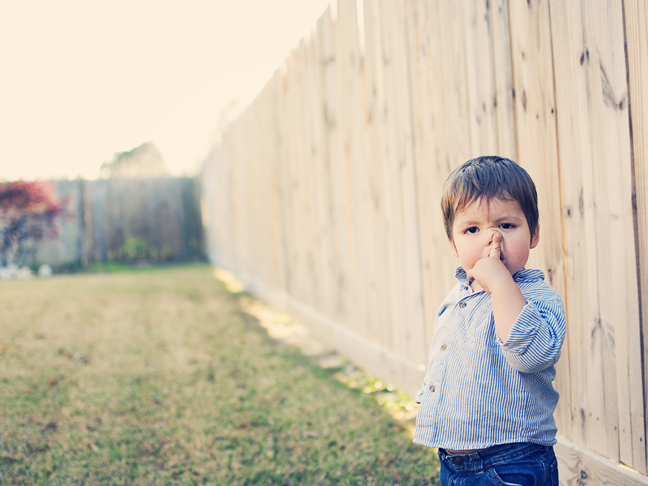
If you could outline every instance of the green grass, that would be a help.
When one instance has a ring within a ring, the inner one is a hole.
[[[336,378],[341,368],[324,369],[297,349],[270,338],[255,318],[243,311],[241,294],[229,294],[206,264],[155,271],[61,276],[44,280],[0,282],[0,305],[3,320],[0,331],[0,484],[53,485],[81,484],[120,485],[204,484],[225,485],[402,485],[437,484],[438,466],[431,450],[413,445],[404,427],[376,402],[371,384],[352,389]]]

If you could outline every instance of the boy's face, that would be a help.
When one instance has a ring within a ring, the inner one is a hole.
[[[539,227],[537,227],[532,239],[526,218],[518,202],[513,200],[506,200],[494,198],[488,202],[483,199],[476,200],[461,211],[456,214],[453,222],[451,247],[454,255],[460,259],[461,266],[467,271],[471,269],[479,259],[488,257],[492,243],[493,235],[498,232],[501,236],[501,260],[512,276],[524,267],[528,259],[530,249],[535,248],[539,240]]]

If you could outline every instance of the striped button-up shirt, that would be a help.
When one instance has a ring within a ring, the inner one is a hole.
[[[457,450],[479,449],[499,444],[522,442],[531,442],[546,445],[555,445],[556,426],[553,415],[559,395],[552,385],[555,376],[555,367],[566,332],[565,315],[560,295],[544,281],[544,274],[538,270],[521,270],[513,276],[527,302],[511,329],[507,340],[503,343],[496,333],[490,295],[484,291],[473,292],[469,285],[465,271],[460,267],[455,274],[460,282],[451,292],[439,308],[430,353],[430,362],[424,381],[415,400],[420,403],[416,423],[414,442],[426,446]]]

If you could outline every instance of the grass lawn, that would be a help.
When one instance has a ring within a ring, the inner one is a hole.
[[[302,355],[299,349],[270,338],[257,319],[243,311],[246,295],[229,293],[206,264],[182,267],[103,274],[63,276],[40,280],[0,282],[0,484],[86,485],[160,485],[164,484],[263,485],[403,485],[436,484],[439,468],[431,450],[413,445],[404,427],[366,390],[349,387],[336,378],[343,367],[323,368],[318,363],[323,357]]]

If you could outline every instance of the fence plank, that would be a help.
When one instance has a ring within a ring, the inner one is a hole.
[[[336,56],[338,61],[339,120],[342,147],[340,154],[346,171],[348,205],[347,210],[349,257],[349,267],[348,272],[351,286],[348,290],[351,300],[349,319],[349,326],[363,336],[370,336],[369,308],[370,304],[368,299],[369,289],[372,285],[368,267],[368,259],[371,253],[368,251],[371,220],[369,185],[365,151],[365,132],[362,59],[360,52],[356,0],[337,0],[336,45]]]
[[[548,3],[537,0],[531,0],[525,4],[521,2],[509,2],[509,13],[511,20],[511,45],[513,72],[513,91],[516,123],[518,163],[527,169],[538,186],[539,206],[542,223],[542,236],[530,265],[544,270],[549,283],[564,295],[564,279],[561,234],[560,198],[554,93],[554,79],[551,52],[551,35]]]
[[[277,151],[278,184],[280,195],[282,235],[283,235],[284,261],[283,271],[284,275],[285,292],[290,293],[294,286],[294,276],[292,248],[294,241],[293,203],[291,189],[291,176],[289,147],[290,141],[290,132],[288,122],[288,87],[287,70],[282,70],[277,78],[275,95],[276,99],[277,113],[276,117],[277,135],[276,139]]]
[[[385,82],[383,70],[383,46],[382,11],[380,2],[366,2],[363,9],[365,32],[365,79],[367,138],[367,159],[370,165],[370,180],[373,200],[372,229],[373,251],[372,276],[377,281],[372,298],[373,305],[374,339],[383,349],[391,349],[392,302],[397,298],[396,285],[394,277],[396,264],[392,238],[389,231],[390,224],[393,219],[392,199],[390,195],[386,131]]]
[[[322,215],[318,203],[318,195],[320,182],[316,176],[321,169],[323,162],[321,150],[323,135],[321,120],[321,113],[317,111],[321,104],[320,88],[318,86],[318,78],[315,72],[314,43],[309,40],[300,42],[299,61],[301,65],[303,140],[302,155],[304,164],[302,172],[305,204],[308,208],[308,219],[310,248],[308,258],[308,265],[310,293],[310,304],[315,308],[324,309],[325,292],[328,288],[329,278],[324,265],[328,258],[325,248],[326,237],[322,232]]]
[[[278,131],[279,127],[276,120],[277,114],[277,99],[276,94],[279,72],[275,72],[274,76],[270,79],[264,91],[265,101],[265,111],[261,130],[263,134],[263,154],[261,158],[265,163],[266,198],[268,214],[267,219],[268,234],[270,235],[271,255],[269,259],[271,260],[269,282],[272,282],[274,288],[285,291],[285,285],[284,236],[283,232],[280,184],[279,156],[277,148]]]
[[[329,170],[331,212],[330,210],[331,227],[334,243],[333,247],[335,303],[334,314],[335,320],[346,324],[348,320],[349,309],[351,305],[351,276],[349,272],[348,218],[347,211],[350,203],[347,191],[347,176],[343,162],[341,135],[340,129],[339,92],[339,61],[336,48],[337,44],[335,23],[331,17],[331,12],[328,8],[322,18],[321,31],[321,42],[322,56],[325,60],[324,67],[324,104],[326,112],[327,130],[327,162]]]
[[[467,85],[471,157],[492,154],[501,155],[498,145],[498,132],[494,61],[493,42],[490,36],[491,11],[489,2],[464,1],[463,12],[465,18],[466,56],[466,77]]]
[[[525,4],[521,2],[508,2],[509,9],[513,80],[513,91],[516,127],[518,163],[527,169],[536,183],[539,201],[540,221],[540,243],[532,253],[528,265],[543,270],[549,284],[555,287],[564,298],[564,266],[562,240],[561,202],[558,161],[554,93],[554,80],[551,50],[549,3],[532,0]],[[571,419],[568,370],[570,361],[569,337],[563,347],[563,354],[557,368],[558,372],[556,387],[562,397],[555,415],[560,430],[570,434]]]
[[[470,133],[465,59],[464,8],[466,2],[449,2],[436,0],[430,3],[428,13],[428,28],[431,32],[431,42],[429,48],[429,61],[432,91],[432,122],[437,170],[439,192],[436,204],[439,204],[441,186],[452,169],[470,159],[472,152],[466,135]],[[438,236],[439,245],[443,248],[442,253],[437,255],[437,265],[442,265],[434,278],[441,278],[444,283],[444,296],[457,282],[454,275],[459,261],[450,254],[448,247],[443,245],[442,241],[448,241],[444,233]]]
[[[389,140],[388,163],[392,191],[393,224],[389,228],[394,244],[395,256],[400,263],[394,268],[399,289],[398,302],[393,302],[392,313],[393,323],[403,319],[409,323],[406,330],[392,324],[392,335],[394,350],[419,362],[425,359],[424,324],[418,227],[416,203],[411,116],[411,100],[409,88],[407,51],[403,1],[384,1],[382,3],[384,36],[383,43],[383,55],[388,133],[386,134]]]
[[[436,0],[431,3],[430,28],[432,32],[431,63],[434,76],[433,87],[433,103],[435,107],[434,120],[435,142],[438,147],[438,160],[447,175],[452,169],[471,158],[472,153],[468,136],[470,132],[466,67],[466,60],[464,25],[465,16],[464,12],[465,2],[451,2]]]
[[[244,124],[243,122],[234,127],[232,131],[233,142],[230,148],[232,158],[240,169],[230,171],[230,195],[231,203],[230,208],[232,212],[231,222],[232,244],[232,254],[234,265],[247,273],[247,265],[245,257],[247,252],[245,239],[246,227],[246,222],[248,215],[244,205],[247,198],[247,194],[245,181],[248,173],[247,168],[247,146],[246,141],[243,136]]]
[[[311,283],[312,279],[309,269],[312,256],[312,247],[310,239],[310,204],[308,199],[305,173],[309,159],[305,158],[305,120],[304,120],[302,79],[303,65],[300,61],[302,52],[304,48],[303,40],[291,55],[288,61],[287,77],[289,81],[288,100],[289,140],[287,140],[290,156],[290,166],[291,174],[290,185],[292,193],[293,238],[291,242],[291,252],[294,258],[290,263],[294,278],[291,293],[305,303],[311,304],[313,300]]]
[[[404,300],[406,308],[405,318],[409,328],[407,335],[407,356],[415,362],[424,362],[427,358],[428,345],[425,341],[425,319],[423,303],[423,288],[421,267],[421,258],[416,176],[414,153],[413,128],[412,124],[415,101],[412,97],[409,68],[408,35],[406,19],[406,0],[398,2],[388,2],[393,11],[390,16],[394,33],[393,69],[395,93],[398,139],[398,163],[401,188],[403,232],[404,245],[403,268],[406,282]]]
[[[311,188],[311,204],[313,209],[315,249],[315,265],[318,281],[320,309],[329,317],[335,315],[334,309],[335,289],[334,275],[335,269],[331,220],[329,216],[331,204],[330,193],[330,181],[327,160],[327,123],[324,102],[324,63],[328,62],[323,57],[322,47],[320,42],[323,19],[321,17],[317,23],[316,34],[310,46],[308,79],[307,83],[309,91],[307,96],[308,104],[308,109],[311,114],[311,143],[310,154],[313,164]]]
[[[434,47],[429,26],[432,21],[429,2],[421,0],[415,2],[406,2],[408,43],[409,72],[412,101],[412,122],[419,235],[419,244],[421,260],[424,318],[424,341],[427,346],[431,341],[438,308],[448,291],[446,283],[449,279],[438,278],[440,274],[451,274],[453,268],[440,262],[438,256],[449,252],[448,242],[443,227],[443,222],[439,204],[443,179],[447,175],[440,170],[441,165],[436,158],[435,147],[435,133],[433,123],[434,112],[433,97],[434,67],[431,53]],[[426,356],[419,364],[425,369],[427,365]]]
[[[509,28],[508,0],[497,0],[493,2],[486,2],[486,6],[490,5],[490,9],[487,13],[488,17],[488,29],[492,46],[495,82],[495,96],[493,102],[496,114],[498,146],[498,154],[513,160],[518,160],[515,136],[515,129],[514,110],[512,93],[513,85],[511,50],[511,42]]]
[[[624,50],[622,5],[602,2],[564,2],[552,3],[552,29],[555,43],[564,46],[564,51],[555,56],[561,159],[573,158],[572,165],[581,167],[575,178],[563,177],[566,208],[574,212],[582,203],[573,200],[575,194],[583,194],[584,221],[572,227],[570,216],[565,222],[565,237],[569,248],[575,248],[573,239],[580,239],[582,224],[591,238],[577,244],[585,248],[586,261],[580,255],[574,257],[574,273],[580,281],[584,272],[594,268],[598,289],[583,288],[583,284],[572,279],[567,280],[583,302],[598,296],[590,305],[599,313],[575,322],[584,325],[581,330],[584,353],[579,354],[581,372],[591,377],[583,382],[595,386],[587,390],[578,390],[579,384],[573,384],[574,397],[583,392],[588,399],[580,404],[585,417],[580,435],[588,448],[645,471],[643,396],[634,384],[641,381],[640,370],[628,364],[640,359],[639,312],[632,203],[630,144],[628,120],[625,57],[617,55]],[[567,111],[575,101],[579,109],[575,113]]]
[[[266,180],[262,178],[266,162],[259,149],[263,146],[263,134],[257,137],[256,143],[250,144],[249,161],[248,159],[249,169],[246,187],[249,198],[262,198],[267,201],[268,196],[264,188]],[[264,237],[264,245],[261,244],[261,238],[249,238],[250,252],[249,271],[253,270],[260,279],[267,281],[267,267],[269,258],[267,258],[267,246],[268,242]],[[249,234],[262,235],[267,235],[265,224],[267,220],[267,205],[254,204],[251,213],[252,217],[250,223]],[[260,93],[259,102],[250,107],[247,130],[247,138],[251,137],[255,133],[259,134],[263,132],[260,126],[260,110],[264,108],[263,98]]]
[[[266,134],[266,153],[264,157],[267,162],[269,175],[268,182],[268,198],[266,202],[270,209],[269,223],[271,227],[275,248],[273,253],[275,261],[272,268],[273,279],[276,283],[275,289],[280,292],[286,292],[287,287],[286,272],[286,253],[287,249],[286,238],[284,199],[283,176],[281,145],[281,129],[280,122],[279,93],[282,77],[280,70],[276,70],[267,87],[268,107],[269,112],[265,122],[264,130]]]
[[[222,167],[216,159],[217,153],[220,152],[221,146],[212,148],[202,165],[200,176],[201,190],[201,212],[203,221],[205,236],[205,251],[208,258],[213,264],[220,253],[216,244],[217,231],[216,224],[221,222],[217,219],[216,210],[219,191],[215,184],[217,171]]]
[[[213,225],[214,227],[214,246],[219,249],[216,254],[218,258],[218,263],[228,268],[236,268],[232,252],[235,245],[232,244],[233,232],[233,227],[232,220],[234,211],[231,207],[232,198],[230,181],[233,176],[230,170],[230,139],[226,138],[220,148],[215,155],[218,168],[215,181],[221,181],[218,187],[220,204],[214,203],[213,207],[215,216]],[[219,232],[217,228],[221,228]]]
[[[629,96],[630,132],[633,152],[636,195],[636,236],[639,259],[640,293],[642,301],[643,350],[642,348],[643,364],[644,414],[648,400],[648,362],[645,358],[648,353],[648,303],[645,298],[648,281],[648,118],[648,96],[643,92],[646,86],[645,81],[648,77],[648,32],[645,27],[648,23],[648,5],[642,0],[624,0],[625,24],[625,38],[627,49]],[[644,415],[644,420],[647,428],[644,429],[644,438],[648,436],[648,418]],[[642,472],[648,473],[648,466]],[[631,384],[636,390],[637,384]],[[646,455],[644,449],[644,461]]]
[[[384,191],[386,233],[389,281],[391,285],[390,290],[390,307],[388,345],[387,349],[405,355],[407,346],[405,337],[394,328],[394,323],[402,319],[405,314],[405,304],[403,292],[405,285],[401,262],[403,254],[401,222],[400,195],[399,177],[393,153],[397,150],[393,126],[395,122],[394,103],[391,101],[394,89],[390,75],[390,65],[393,55],[393,49],[392,45],[393,33],[390,27],[388,5],[384,2],[377,2],[375,10],[379,18],[381,37],[379,43],[380,55],[377,75],[381,76],[384,89],[381,94],[383,95],[380,105],[383,111],[380,115],[380,135],[383,139],[383,146],[385,150],[384,167]]]
[[[268,157],[264,155],[265,140],[267,136],[263,124],[264,112],[268,111],[265,92],[263,89],[258,96],[258,102],[251,106],[251,119],[250,134],[257,134],[256,143],[252,145],[252,160],[253,168],[249,185],[251,194],[264,200],[270,202],[268,191],[268,176],[267,172],[268,162]],[[269,218],[269,204],[255,206],[255,217],[254,230],[257,235],[266,235],[261,244],[261,238],[253,238],[254,250],[254,266],[261,280],[272,282],[272,278],[269,270],[272,260],[272,253],[271,249],[272,241],[270,229],[267,225]]]

